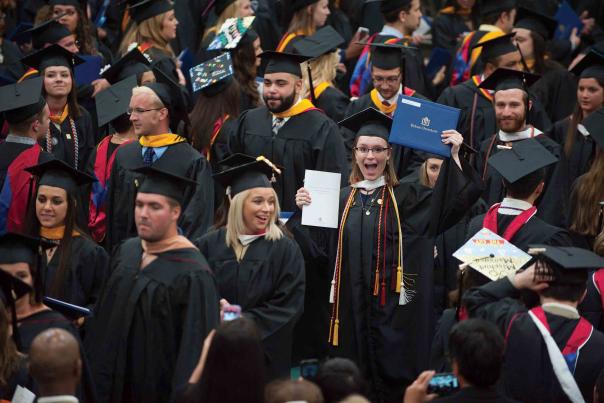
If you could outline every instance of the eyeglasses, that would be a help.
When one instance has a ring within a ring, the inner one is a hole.
[[[127,113],[129,116],[132,115],[138,115],[151,111],[155,111],[160,110],[165,108],[162,107],[160,108],[155,108],[149,109],[137,108],[131,109],[133,108],[128,108]]]
[[[397,83],[400,78],[400,73],[399,75],[386,77],[376,76],[372,77],[372,80],[374,84],[381,84],[385,82],[390,85],[398,84]]]
[[[360,146],[362,147],[354,147],[354,150],[358,152],[363,155],[366,155],[370,153],[368,152],[373,152],[374,155],[380,155],[386,151],[390,149],[390,147],[377,147],[371,148]]]

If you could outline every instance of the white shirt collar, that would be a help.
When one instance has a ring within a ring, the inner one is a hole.
[[[238,235],[238,238],[240,242],[243,246],[246,246],[250,244],[257,239],[263,237],[267,234],[249,235],[240,235],[242,234]]]
[[[365,180],[357,182],[353,184],[351,184],[351,187],[356,188],[365,189],[363,190],[370,191],[386,185],[384,176],[380,176],[378,179],[374,180]]]
[[[76,397],[69,395],[56,395],[58,396],[41,397],[37,399],[37,403],[79,403],[79,401]]]
[[[590,134],[589,132],[584,125],[580,124],[578,124],[577,127],[577,131],[583,135],[585,137],[589,136]]]
[[[388,99],[383,98],[383,96],[377,90],[378,99],[382,102],[386,101],[392,105],[396,104],[396,103],[398,100],[399,95],[402,93],[402,83],[398,91],[392,98]]]
[[[522,200],[506,197],[502,201],[498,210],[498,213],[505,215],[518,215],[532,207],[530,203]]]
[[[534,127],[529,125],[526,129],[518,132],[505,132],[499,129],[498,135],[500,140],[504,142],[510,142],[527,139],[537,136],[543,133],[538,129]]]
[[[572,319],[579,319],[580,317],[577,309],[569,305],[564,304],[555,302],[550,302],[542,304],[542,308],[544,311],[554,315],[561,316],[565,318]]]
[[[30,145],[34,145],[36,144],[36,140],[32,138],[28,137],[21,136],[13,134],[8,134],[4,142],[15,143]]]
[[[402,32],[393,27],[388,25],[384,25],[380,33],[380,35],[384,35],[393,36],[399,38],[404,38],[404,36]]]
[[[480,31],[484,31],[491,32],[496,31],[500,31],[502,30],[498,27],[494,25],[488,24],[481,24],[478,29]]]

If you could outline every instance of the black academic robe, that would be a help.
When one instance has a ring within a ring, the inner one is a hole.
[[[573,246],[569,233],[564,229],[551,225],[539,218],[537,214],[529,219],[516,233],[509,241],[518,248],[526,252],[531,244],[544,244],[554,246]],[[486,214],[483,214],[473,218],[469,225],[467,235],[467,240],[483,228],[483,222]],[[497,213],[498,233],[500,236],[504,233],[506,229],[517,216],[507,215]]]
[[[342,173],[342,183],[347,179],[348,165],[346,161],[344,145],[338,129],[334,122],[318,110],[310,110],[289,118],[275,136],[272,131],[272,115],[266,107],[259,107],[245,112],[240,116],[236,134],[231,140],[231,151],[256,156],[263,155],[275,164],[283,167],[283,174],[278,176],[274,185],[282,211],[290,212],[296,210],[295,197],[296,191],[303,186],[303,181],[306,169]]]
[[[325,89],[315,101],[315,106],[324,111],[326,115],[336,123],[344,119],[346,115],[346,110],[351,100],[341,91],[334,87],[330,86]]]
[[[205,258],[194,248],[175,249],[158,254],[156,259],[141,270],[141,258],[143,251],[140,238],[132,238],[123,243],[112,258],[111,275],[104,288],[101,299],[97,305],[86,340],[85,347],[91,361],[100,402],[170,402],[173,391],[180,385],[186,384],[199,359],[205,337],[219,322],[219,298],[214,278],[207,265]]]
[[[546,168],[545,186],[542,194],[535,204],[538,208],[537,215],[549,224],[561,227],[566,227],[566,213],[568,209],[568,199],[569,191],[567,175],[566,160],[560,146],[544,134],[533,137],[551,153],[558,158],[558,162]],[[488,159],[500,151],[497,146],[506,144],[499,139],[499,134],[495,134],[481,143],[476,161],[476,166],[485,183],[483,198],[488,205],[492,205],[501,201],[505,196],[505,189],[503,185],[502,176],[487,163]]]
[[[216,279],[218,286],[220,297],[226,299],[230,304],[241,306],[243,316],[251,318],[258,327],[267,360],[267,370],[270,378],[288,377],[291,364],[292,341],[294,325],[302,312],[304,304],[305,275],[303,257],[297,244],[286,236],[276,241],[271,241],[261,238],[254,240],[248,247],[242,260],[238,262],[234,250],[226,245],[226,228],[221,228],[205,235],[196,241],[201,253],[206,257]]]
[[[205,233],[212,223],[214,198],[210,166],[206,159],[186,142],[181,142],[167,147],[163,155],[153,163],[153,167],[172,172],[176,175],[186,177],[199,183],[196,187],[189,186],[186,191],[178,224],[185,236],[194,239]],[[132,142],[121,147],[117,150],[108,186],[107,209],[108,224],[107,235],[107,246],[109,251],[122,241],[136,234],[136,230],[134,222],[134,208],[137,185],[143,176],[130,170],[143,166],[142,147],[139,142]]]
[[[412,299],[404,305],[399,305],[399,294],[395,290],[398,261],[398,232],[391,197],[381,188],[376,189],[364,208],[360,192],[356,194],[341,232],[342,256],[339,292],[339,340],[337,346],[332,346],[331,356],[350,358],[357,363],[371,386],[373,401],[400,401],[404,390],[422,370],[428,369],[431,339],[434,329],[433,290],[433,264],[434,236],[455,224],[478,198],[480,191],[477,175],[467,163],[463,162],[463,172],[451,161],[445,161],[441,170],[441,175],[434,190],[421,185],[415,180],[403,181],[393,189],[400,216],[403,238],[403,279],[407,286],[406,295]],[[351,187],[342,189],[340,201],[340,216],[351,193]],[[385,224],[379,225],[380,209],[389,209],[384,215]],[[377,289],[379,295],[375,296],[376,268],[381,271]],[[336,249],[330,255],[335,262]]]
[[[455,13],[444,13],[442,11],[434,19],[432,26],[432,42],[434,47],[446,49],[454,52],[458,45],[459,41],[463,34],[471,31],[465,23],[463,16]]]
[[[579,310],[582,316],[589,320],[592,325],[600,331],[604,331],[604,299],[602,296],[602,292],[604,288],[604,270],[600,269],[595,271],[590,272],[588,277],[586,295],[584,299],[579,306]]]
[[[556,122],[568,116],[572,113],[576,103],[577,82],[575,77],[566,69],[560,64],[550,61],[546,61],[544,72],[541,74],[541,78],[531,86],[531,90],[537,99],[541,101],[548,116],[552,122]]]
[[[487,97],[477,86],[474,80],[476,78],[472,78],[464,82],[453,87],[449,87],[442,92],[437,101],[439,103],[461,109],[457,130],[464,136],[464,141],[477,150],[482,142],[498,130],[496,121],[495,112],[492,103],[492,97]],[[532,95],[530,96],[533,103],[526,123],[531,124],[543,132],[549,131],[552,124],[541,102]],[[476,102],[476,108],[472,107]]]
[[[459,390],[459,391],[450,396],[435,399],[433,402],[440,403],[478,403],[482,402],[497,403],[515,403],[517,401],[504,396],[493,387],[487,388],[477,388],[472,386],[468,386]]]
[[[526,402],[564,402],[568,401],[553,371],[546,345],[541,334],[527,313],[526,307],[516,299],[519,294],[507,277],[465,292],[464,301],[472,317],[479,317],[495,323],[507,340],[502,373],[502,382],[507,396]],[[594,329],[591,335],[578,351],[575,368],[573,375],[586,401],[591,401],[593,397],[593,388],[599,373],[604,366],[604,334]],[[571,319],[545,312],[551,334],[561,351],[578,323],[578,319]]]
[[[572,134],[575,136],[573,145],[569,156],[567,156],[568,183],[570,187],[575,180],[589,170],[597,147],[594,142],[592,136],[585,136],[576,132]],[[550,136],[554,140],[564,149],[567,139],[567,134],[570,122],[570,116],[555,123]]]
[[[45,295],[59,299],[72,304],[92,309],[100,297],[101,289],[108,273],[109,258],[104,249],[86,236],[72,237],[71,250],[61,289],[54,291],[54,283],[60,263],[60,254],[59,249],[54,253],[50,261],[46,261],[42,276]]]
[[[437,323],[431,348],[430,365],[429,364],[430,369],[434,370],[438,373],[448,372],[452,371],[449,352],[449,335],[453,326],[458,323],[456,308],[447,308],[442,313]]]

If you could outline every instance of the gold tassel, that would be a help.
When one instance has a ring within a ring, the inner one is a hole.
[[[380,271],[376,270],[375,275],[374,287],[373,294],[374,296],[378,296],[379,294],[379,272]]]
[[[402,272],[402,270],[401,266],[399,266],[397,267],[396,284],[396,292],[399,293],[401,292]]]
[[[334,324],[333,331],[332,345],[337,347],[339,344],[339,321],[340,320],[336,319]]]

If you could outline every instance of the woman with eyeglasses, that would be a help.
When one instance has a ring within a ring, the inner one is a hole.
[[[357,363],[371,384],[372,401],[401,401],[404,390],[428,364],[431,338],[434,327],[433,293],[434,237],[456,223],[480,195],[479,178],[466,161],[460,158],[459,152],[463,137],[453,129],[442,132],[442,142],[451,146],[451,158],[445,161],[434,189],[421,185],[415,178],[398,180],[391,163],[392,151],[388,141],[392,119],[372,108],[368,108],[340,123],[357,134],[354,143],[350,186],[341,190],[339,224],[337,235],[329,254],[335,268],[329,298],[331,304],[329,326],[329,340],[331,355],[351,359]],[[302,187],[296,194],[296,202],[299,208],[312,203],[312,194]]]

